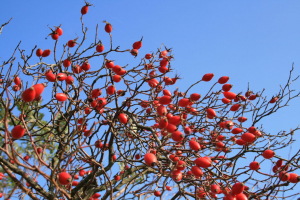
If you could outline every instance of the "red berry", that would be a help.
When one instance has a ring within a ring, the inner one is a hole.
[[[136,57],[138,54],[138,50],[137,49],[133,49],[130,51],[131,55],[132,55]]]
[[[74,78],[71,76],[67,76],[66,80],[65,80],[67,84],[71,84],[74,83]]]
[[[107,103],[107,100],[104,98],[99,98],[97,99],[98,103],[98,106],[104,107]]]
[[[279,159],[276,163],[277,168],[278,167],[281,167],[283,164],[283,160]]]
[[[114,75],[113,77],[113,81],[116,82],[120,82],[121,80],[121,76],[119,75]]]
[[[236,183],[232,186],[231,192],[234,196],[235,195],[242,193],[244,190],[244,183]]]
[[[69,48],[70,47],[71,48],[75,46],[76,42],[76,40],[69,40],[67,44]]]
[[[159,103],[164,105],[168,105],[169,104],[172,102],[172,97],[170,96],[164,95],[166,96],[164,96],[159,99]]]
[[[59,101],[63,102],[67,100],[67,98],[68,98],[66,94],[62,93],[57,93],[55,96],[55,98]]]
[[[41,84],[37,84],[33,86],[36,94],[35,93],[35,98],[37,98],[41,95],[44,90],[46,86],[46,84],[44,83],[39,83]]]
[[[158,197],[160,196],[160,191],[155,191],[154,194],[157,198]]]
[[[78,185],[78,181],[73,181],[72,184],[72,186],[77,186]]]
[[[90,109],[92,108],[86,107],[84,111],[85,111],[85,114],[90,114],[92,110]]]
[[[24,155],[24,160],[28,161],[30,157],[27,155],[25,157]]]
[[[58,40],[59,39],[59,35],[56,33],[52,33],[51,36],[53,40]]]
[[[279,173],[279,179],[282,181],[288,181],[290,177],[290,174],[285,171],[283,171]]]
[[[224,104],[228,104],[232,101],[226,98],[223,98],[222,101]]]
[[[186,167],[186,163],[184,161],[180,160],[181,161],[178,161],[176,166],[177,170],[183,171],[183,169],[184,171]]]
[[[82,67],[78,65],[75,65],[72,70],[73,70],[74,73],[79,74],[82,72]]]
[[[117,93],[119,96],[123,96],[127,93],[123,90],[118,90]]]
[[[83,15],[87,14],[88,10],[88,6],[86,5],[87,6],[83,6],[81,10],[81,14]]]
[[[110,23],[106,23],[105,27],[105,31],[108,33],[111,33],[112,29],[112,27]]]
[[[150,153],[146,153],[148,154],[145,154],[144,159],[145,163],[149,166],[150,166],[154,167],[157,163],[157,158],[154,154]]]
[[[36,95],[36,93],[34,87],[31,87],[27,89],[23,92],[22,97],[23,101],[28,102],[30,102],[34,100]]]
[[[264,155],[262,156],[266,159],[272,159],[270,158],[274,157],[275,153],[271,150],[265,150],[262,155]]]
[[[168,125],[168,119],[166,118],[164,118],[160,120],[159,124],[159,128],[162,129],[166,128]]]
[[[113,178],[117,181],[121,180],[120,179],[120,176],[116,176]]]
[[[225,128],[229,130],[231,130],[232,129],[234,124],[233,123],[232,121],[226,121],[225,124]]]
[[[249,142],[250,143],[254,142],[256,138],[254,137],[256,136],[251,133],[244,133],[241,137],[241,139],[245,141],[245,142]]]
[[[237,144],[241,146],[245,145],[246,143],[244,140],[240,139],[239,139],[235,141],[236,143]]]
[[[196,151],[199,151],[201,149],[200,144],[196,141],[192,140],[188,142],[190,143],[189,144],[190,148]]]
[[[17,75],[14,79],[14,83],[19,86],[21,83],[21,81],[19,77]]]
[[[152,58],[152,55],[148,53],[148,54],[145,55],[145,58],[149,60],[150,59]]]
[[[71,183],[72,178],[70,174],[66,172],[61,172],[59,175],[59,183],[62,185],[67,185]]]
[[[141,158],[140,154],[136,154],[135,157],[136,160],[139,160]]]
[[[202,80],[207,82],[211,80],[213,78],[214,74],[212,73],[207,73],[209,74],[205,74],[202,79]]]
[[[106,93],[109,95],[113,95],[114,94],[116,90],[114,86],[108,86],[106,90]]]
[[[67,68],[68,67],[71,65],[71,61],[69,59],[65,59],[63,62],[63,66]]]
[[[227,92],[231,90],[232,86],[231,84],[225,84],[222,86],[222,90],[225,92]]]
[[[245,117],[239,117],[238,120],[240,122],[244,122],[248,119]]]
[[[201,95],[197,93],[194,93],[190,95],[190,100],[193,101],[198,101],[201,97]]]
[[[63,30],[59,27],[57,27],[55,31],[60,37],[63,33]]]
[[[117,73],[118,74],[122,69],[122,67],[118,65],[116,65],[112,67],[113,72]]]
[[[47,49],[43,51],[42,56],[42,57],[46,57],[50,55],[51,51],[50,49]]]
[[[42,150],[42,148],[40,147],[37,148],[37,153],[40,154],[41,154]]]
[[[82,64],[81,68],[85,71],[88,71],[90,69],[90,65],[87,60]]]
[[[171,133],[174,133],[177,129],[178,128],[174,125],[170,123],[169,123],[167,127],[166,128],[167,131]],[[174,137],[175,137],[175,136],[174,135]]]
[[[16,85],[14,85],[13,87],[12,85],[12,90],[16,92],[20,90],[20,86]]]
[[[186,135],[187,134],[191,134],[192,131],[190,127],[185,127],[184,131]]]
[[[236,200],[248,200],[248,197],[243,193],[239,193],[241,194],[238,194],[235,196]],[[228,199],[227,199],[225,200],[230,200]],[[245,185],[244,187],[246,187]]]
[[[196,166],[193,166],[191,169],[191,170],[193,174],[194,175],[199,177],[203,175],[203,172],[200,167]]]
[[[179,125],[181,122],[181,117],[179,116],[173,116],[169,118],[169,123],[176,125]]]
[[[295,173],[289,173],[289,182],[294,183],[298,183],[300,181],[300,177]]]
[[[94,89],[91,94],[93,95],[91,96],[95,98],[101,95],[102,93],[103,92],[99,89]]]
[[[97,140],[95,143],[95,147],[98,148],[103,148],[103,144],[102,144],[101,140]]]
[[[177,182],[181,180],[182,178],[182,172],[179,170],[176,170],[172,171],[172,179]]]
[[[114,62],[109,60],[107,60],[105,64],[106,68],[108,68],[109,69],[114,67]]]
[[[257,96],[254,94],[252,95],[247,99],[251,100],[255,100]]]
[[[18,125],[14,127],[11,132],[13,138],[15,139],[19,139],[24,136],[25,132],[25,129],[20,125]]]
[[[278,97],[273,97],[270,101],[270,103],[275,103],[278,99]]]
[[[218,82],[221,84],[225,84],[229,79],[229,77],[228,76],[224,76],[220,78],[219,78]]]
[[[249,127],[248,130],[249,132],[254,134],[257,130],[256,128],[252,126],[253,127]]]
[[[221,189],[219,185],[214,184],[210,186],[212,187],[210,188],[212,193],[219,194],[221,191]]]
[[[235,93],[231,92],[223,92],[223,93],[225,97],[226,98],[231,100],[236,98],[237,95]]]
[[[83,169],[79,171],[79,176],[83,177],[86,173],[87,172]]]
[[[161,105],[157,107],[157,113],[161,116],[165,116],[167,114],[167,110],[165,106]]]
[[[56,75],[51,72],[53,71],[49,71],[45,73],[46,79],[51,82],[55,82],[56,80]]]
[[[166,59],[162,59],[164,60],[160,61],[160,66],[162,67],[166,67],[168,64],[168,60]],[[168,68],[164,68],[167,70],[168,70]],[[164,73],[166,72],[161,72]]]
[[[162,58],[167,56],[168,51],[166,50],[165,50],[161,52],[159,56],[159,58]]]
[[[210,108],[209,108],[205,111],[207,111],[207,115],[212,116],[210,117],[215,117],[216,115],[216,114],[215,110],[214,110]]]
[[[127,122],[127,115],[123,113],[121,113],[121,115],[120,113],[118,117],[121,123],[126,124]]]
[[[142,41],[138,41],[133,44],[133,49],[137,49],[137,50],[141,48],[142,46]]]
[[[183,133],[179,131],[174,131],[176,132],[173,132],[171,136],[174,141],[178,142],[183,140],[184,138],[184,137]]]
[[[199,157],[201,158],[197,158],[194,162],[197,166],[204,168],[207,168],[211,166],[212,164],[212,160],[208,157]]]
[[[252,162],[251,162],[249,166],[251,170],[258,170],[260,168],[260,164],[258,162],[254,161]]]
[[[180,99],[178,103],[179,106],[182,107],[187,107],[189,105],[190,101],[188,98],[182,98],[184,99]]]
[[[91,197],[95,198],[99,198],[101,195],[102,194],[96,193]]]
[[[125,69],[121,68],[121,70],[116,73],[121,76],[125,74],[127,71]]]
[[[40,48],[36,50],[36,54],[39,58],[40,57],[43,55],[43,52]]]
[[[57,79],[60,81],[64,81],[67,77],[68,76],[64,73],[58,73],[57,75]]]
[[[96,48],[96,51],[100,53],[104,51],[104,46],[101,42],[101,44],[98,44]]]

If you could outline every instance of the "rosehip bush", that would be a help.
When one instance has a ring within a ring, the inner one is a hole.
[[[268,127],[261,128],[261,120],[274,113],[300,95],[291,88],[298,78],[294,78],[291,70],[286,85],[280,88],[274,97],[265,97],[263,91],[252,91],[248,87],[244,92],[235,90],[230,82],[229,73],[217,78],[213,73],[202,74],[199,70],[199,79],[188,88],[180,88],[180,77],[174,73],[173,65],[175,61],[171,48],[148,49],[141,43],[148,38],[132,38],[132,44],[127,50],[113,44],[113,34],[121,30],[104,20],[95,31],[95,43],[86,44],[87,30],[84,26],[84,21],[93,7],[87,1],[78,11],[81,15],[83,37],[62,39],[66,31],[64,25],[49,27],[53,45],[43,49],[37,45],[26,55],[19,44],[10,58],[1,65],[0,100],[1,148],[0,160],[2,188],[1,193],[6,199],[19,196],[35,199],[133,199],[162,198],[168,193],[172,195],[172,199],[268,199],[283,198],[285,192],[289,191],[289,197],[298,196],[297,190],[293,190],[300,180],[298,162],[300,158],[299,151],[288,157],[280,157],[277,152],[289,147],[296,139],[294,135],[299,126],[288,131],[276,133],[268,133]],[[124,54],[139,60],[139,64],[134,66],[130,64],[123,66],[118,59],[118,54]],[[209,91],[203,91],[196,87],[202,84],[210,87]],[[19,52],[22,62],[15,63],[16,56]],[[100,41],[97,36],[100,30],[105,36]],[[146,49],[148,53],[140,56],[141,49]],[[104,40],[109,41],[111,46],[101,44]],[[267,169],[265,163],[270,165]]]

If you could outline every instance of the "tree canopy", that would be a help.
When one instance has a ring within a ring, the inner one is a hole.
[[[162,45],[156,49],[152,49],[145,55],[140,55],[139,50],[143,47],[143,36],[126,49],[114,44],[113,33],[121,30],[104,20],[95,27],[93,43],[86,43],[88,30],[83,23],[92,5],[87,2],[81,9],[81,23],[82,33],[77,37],[62,42],[60,36],[64,35],[63,25],[49,26],[49,40],[53,40],[53,46],[43,50],[37,45],[28,51],[23,50],[20,41],[9,58],[1,63],[0,98],[0,132],[1,197],[10,198],[93,200],[102,199],[143,199],[152,198],[163,199],[167,193],[171,199],[222,199],[229,200],[294,198],[300,194],[295,189],[300,179],[298,161],[300,157],[299,151],[286,157],[277,156],[276,152],[289,148],[295,141],[299,125],[276,133],[269,133],[268,128],[261,125],[261,121],[286,106],[300,95],[294,86],[299,76],[293,75],[294,65],[287,76],[286,85],[280,86],[275,96],[265,96],[263,91],[252,91],[250,87],[245,88],[246,92],[236,91],[229,81],[229,73],[217,78],[213,73],[201,74],[199,80],[184,90],[179,87],[181,79],[173,66],[176,57],[172,52],[172,48]],[[117,63],[119,54],[134,57],[139,61],[137,65],[129,63],[124,66]],[[0,34],[10,25],[9,21],[1,25]],[[99,31],[107,33],[107,37],[99,40],[98,35]],[[209,86],[207,91],[200,90],[201,85]],[[272,169],[263,167],[265,163],[271,163]],[[102,40],[109,40],[109,46],[104,46]],[[176,89],[168,89],[175,85]]]

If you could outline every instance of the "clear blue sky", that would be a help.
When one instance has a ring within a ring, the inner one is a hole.
[[[144,36],[143,47],[140,51],[140,55],[154,51],[164,43],[168,48],[172,47],[175,59],[173,66],[183,79],[181,83],[183,90],[201,78],[203,74],[211,72],[217,77],[227,75],[231,77],[229,82],[234,85],[233,90],[238,91],[246,91],[247,85],[250,81],[250,88],[256,92],[266,87],[266,94],[273,95],[277,92],[279,84],[284,84],[293,61],[295,64],[295,74],[299,74],[299,60],[300,44],[299,29],[300,21],[300,1],[216,1],[212,2],[204,1],[153,1],[149,2],[143,1],[89,1],[96,6],[89,8],[88,15],[84,16],[85,26],[89,28],[87,37],[93,41],[96,24],[99,23],[99,29],[98,38],[102,40],[105,46],[110,45],[107,35],[103,30],[104,24],[100,22],[107,19],[113,26],[114,45],[119,45],[123,48],[131,48],[132,43]],[[11,23],[3,29],[0,39],[0,54],[2,59],[7,59],[19,41],[22,40],[22,48],[28,51],[37,44],[41,49],[53,48],[53,42],[51,38],[44,40],[50,31],[47,25],[51,26],[62,24],[63,34],[60,39],[60,44],[77,37],[76,33],[81,37],[80,14],[80,8],[84,5],[84,1],[2,1],[0,5],[3,9],[0,18],[1,25],[13,16]],[[121,61],[125,64],[139,61],[131,59],[124,56],[127,60]],[[295,120],[299,113],[291,112],[291,118]]]
[[[300,1],[190,1],[131,1],[127,0],[119,1],[91,1],[95,6],[89,7],[89,12],[84,17],[85,26],[89,28],[88,35],[88,40],[94,41],[95,27],[99,23],[98,38],[102,40],[105,46],[109,46],[109,38],[104,29],[103,19],[109,21],[113,26],[114,45],[119,45],[124,49],[131,48],[133,42],[138,41],[143,36],[143,46],[139,52],[140,57],[160,47],[162,43],[173,50],[175,60],[172,65],[183,80],[180,81],[180,88],[182,92],[190,85],[202,78],[204,73],[215,73],[215,81],[220,77],[226,75],[230,76],[229,83],[233,84],[233,92],[246,92],[249,81],[251,90],[257,92],[266,89],[265,94],[270,97],[278,92],[280,85],[285,85],[293,62],[295,62],[294,77],[300,74]],[[0,36],[0,61],[7,60],[20,40],[22,40],[21,48],[29,52],[36,45],[42,49],[53,48],[53,39],[44,40],[50,32],[47,25],[51,26],[61,24],[64,32],[59,41],[60,46],[69,40],[77,37],[76,33],[81,37],[80,10],[85,1],[59,1],[55,0],[47,1],[14,1],[0,1],[1,12],[0,25],[14,17],[9,25],[4,27],[3,32]],[[300,99],[296,99],[285,108],[263,121],[265,130],[272,133],[296,127],[300,122]],[[139,60],[126,55],[117,58],[121,66],[129,63],[138,63]],[[211,84],[207,86],[203,85],[194,88],[193,92],[205,93]],[[299,89],[300,83],[296,82],[292,88]],[[35,57],[33,63],[38,61]]]

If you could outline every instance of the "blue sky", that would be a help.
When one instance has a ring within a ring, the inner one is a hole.
[[[293,62],[295,62],[294,77],[300,74],[300,35],[300,1],[182,1],[134,1],[125,0],[121,1],[89,1],[95,6],[89,7],[89,13],[83,17],[85,26],[89,28],[87,39],[93,42],[97,23],[99,23],[98,38],[102,40],[105,47],[109,46],[109,36],[104,30],[104,19],[112,24],[114,29],[112,33],[115,46],[120,45],[122,49],[131,48],[133,43],[143,37],[143,46],[138,53],[140,57],[150,52],[154,52],[163,44],[169,48],[173,47],[174,60],[172,65],[175,70],[183,79],[179,81],[180,90],[184,91],[192,84],[202,78],[204,73],[215,73],[215,79],[225,75],[230,76],[229,83],[233,84],[233,92],[246,92],[248,83],[250,83],[250,89],[256,92],[266,89],[265,95],[271,97],[277,93],[280,85],[285,85]],[[24,1],[1,1],[0,5],[2,9],[0,17],[0,25],[14,17],[9,25],[4,27],[3,32],[0,36],[0,61],[7,60],[20,40],[22,40],[21,48],[29,52],[36,45],[42,49],[53,48],[54,41],[50,38],[44,39],[51,32],[47,26],[62,24],[63,34],[58,41],[60,46],[69,40],[77,37],[76,33],[81,36],[80,10],[85,1]],[[285,108],[273,115],[262,121],[267,132],[277,132],[294,128],[300,124],[300,99],[296,99]],[[117,61],[121,66],[129,63],[138,64],[139,60],[126,55],[118,55]],[[193,92],[205,93],[212,84],[195,86]],[[299,90],[300,83],[296,81],[291,88]],[[35,56],[32,61],[33,65],[38,60]],[[282,157],[287,152],[282,152]]]

